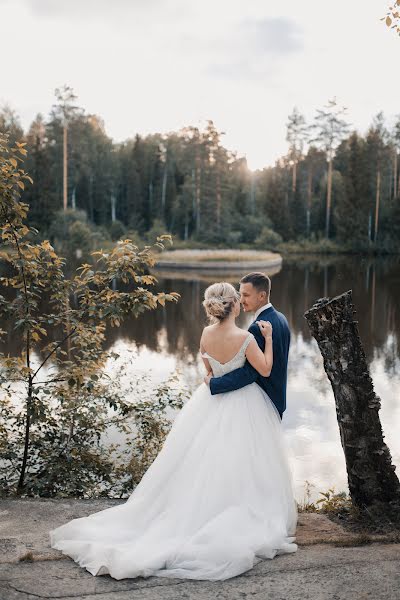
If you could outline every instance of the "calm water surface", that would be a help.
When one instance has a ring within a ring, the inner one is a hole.
[[[323,368],[322,359],[315,340],[311,338],[303,313],[321,296],[334,296],[352,288],[361,337],[369,364],[376,391],[383,403],[380,414],[386,441],[391,451],[394,463],[400,474],[400,364],[399,349],[400,327],[400,258],[370,259],[354,257],[317,258],[300,257],[284,261],[281,269],[271,273],[272,283],[271,301],[277,309],[286,315],[292,334],[289,363],[287,409],[282,418],[298,501],[304,500],[306,479],[312,486],[312,499],[318,497],[319,492],[334,486],[336,491],[348,491],[344,457],[341,446],[332,390]],[[199,341],[202,329],[206,323],[201,303],[205,289],[209,284],[224,279],[236,284],[244,273],[230,273],[211,275],[191,272],[185,273],[162,273],[158,274],[160,290],[180,292],[180,302],[124,322],[120,328],[108,328],[107,347],[120,354],[120,361],[127,363],[126,379],[140,379],[145,373],[155,385],[177,370],[180,380],[192,391],[202,382],[204,367],[198,352]],[[246,329],[253,318],[242,313],[237,324]],[[14,354],[13,343],[10,338],[8,351]],[[132,352],[135,356],[134,362],[129,362]]]

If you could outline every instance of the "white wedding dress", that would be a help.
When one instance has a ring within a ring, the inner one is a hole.
[[[50,532],[51,546],[60,550],[94,575],[109,574],[116,579],[152,576],[206,580],[225,580],[249,570],[263,558],[272,559],[276,554],[296,552],[295,536],[297,510],[280,417],[269,397],[254,383],[236,391],[212,396],[208,387],[203,382],[178,414],[160,452],[126,503],[69,522]],[[250,333],[238,353],[227,363],[222,364],[207,354],[215,376],[219,376],[244,365],[246,348],[252,337]]]

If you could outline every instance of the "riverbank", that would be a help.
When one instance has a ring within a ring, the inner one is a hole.
[[[296,536],[299,547],[295,554],[279,556],[272,560],[264,560],[242,575],[229,580],[216,582],[163,579],[155,577],[116,581],[107,576],[94,578],[71,560],[49,546],[48,531],[71,519],[81,517],[118,504],[120,500],[100,499],[93,500],[49,499],[7,499],[0,502],[0,600],[31,600],[39,598],[52,598],[93,600],[98,596],[103,600],[177,600],[181,598],[197,600],[220,598],[235,600],[251,597],[298,600],[308,597],[314,600],[360,598],[373,598],[377,600],[395,600],[400,598],[400,546],[393,537],[351,533],[321,513],[300,513]]]

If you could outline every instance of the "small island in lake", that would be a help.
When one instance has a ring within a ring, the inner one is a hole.
[[[281,254],[269,251],[247,250],[221,249],[213,250],[195,249],[193,250],[174,250],[162,253],[156,264],[156,269],[185,269],[208,270],[263,270],[275,267],[280,266],[282,262]]]

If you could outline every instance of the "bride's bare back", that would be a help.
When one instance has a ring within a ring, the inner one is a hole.
[[[222,364],[229,362],[238,352],[241,348],[245,340],[249,336],[248,332],[234,325],[231,327],[222,327],[218,324],[214,324],[204,328],[200,342],[200,348],[202,353],[205,352],[209,354],[219,362]]]
[[[212,369],[210,363],[204,353],[215,359],[222,365],[228,363],[238,354],[249,334],[250,333],[237,327],[233,321],[228,321],[225,325],[215,324],[204,328],[200,342],[200,349],[207,373],[211,373]],[[262,326],[262,332],[265,338],[266,342],[264,353],[259,347],[254,337],[248,344],[245,351],[245,355],[250,364],[264,377],[269,377],[273,363],[271,325],[263,321],[259,321]]]

